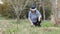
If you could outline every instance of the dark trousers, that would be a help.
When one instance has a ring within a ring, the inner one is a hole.
[[[33,22],[34,25],[37,26],[41,26],[41,21],[36,20],[38,21],[37,22]]]

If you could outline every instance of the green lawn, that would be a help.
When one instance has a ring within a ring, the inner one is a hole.
[[[42,27],[31,27],[31,26],[27,19],[23,19],[25,20],[20,20],[20,22],[18,24],[17,22],[16,24],[16,20],[8,20],[4,21],[6,20],[1,20],[0,22],[0,26],[2,29],[0,33],[1,34],[1,32],[4,34],[60,34],[60,27],[54,27],[54,26],[51,21],[47,20],[46,21],[42,21],[41,26]],[[17,28],[17,23],[18,25],[18,26]],[[50,27],[50,28],[49,29],[49,27]]]

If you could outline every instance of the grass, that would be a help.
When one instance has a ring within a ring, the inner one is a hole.
[[[41,27],[53,27],[54,25],[51,21],[47,20],[46,21],[42,21],[41,25],[43,26]]]
[[[0,16],[0,20],[4,20],[6,18],[4,18]]]
[[[56,30],[54,30],[55,28],[54,29],[48,29],[49,27],[54,27],[54,25],[52,24],[52,22],[48,20],[45,21],[42,21],[42,23],[41,23],[41,27],[31,27],[30,23],[28,21],[26,18],[25,20],[20,20],[20,22],[18,23],[18,28],[17,28],[17,23],[16,23],[16,20],[8,20],[8,21],[5,21],[5,22],[3,21],[3,22],[0,21],[0,23],[1,24],[0,27],[2,27],[3,28],[2,33],[4,33],[4,34],[60,34],[60,29],[56,29]],[[59,27],[56,27],[56,28],[59,28]],[[3,26],[4,24],[5,26]],[[2,23],[2,24],[1,23]],[[0,33],[1,34],[1,33]]]

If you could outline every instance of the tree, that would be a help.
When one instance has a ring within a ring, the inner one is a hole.
[[[54,23],[55,26],[59,24],[60,22],[58,16],[58,8],[60,7],[57,7],[58,3],[58,0],[51,0],[52,4],[52,8],[53,16],[52,18],[54,19],[52,19],[55,24]]]
[[[19,21],[19,16],[20,16],[23,9],[25,9],[26,5],[28,4],[29,0],[7,0],[13,7],[17,16],[17,24]]]

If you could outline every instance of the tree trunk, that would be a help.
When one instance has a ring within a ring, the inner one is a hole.
[[[45,11],[44,6],[44,2],[41,0],[42,4],[43,12],[43,16],[45,22]]]

